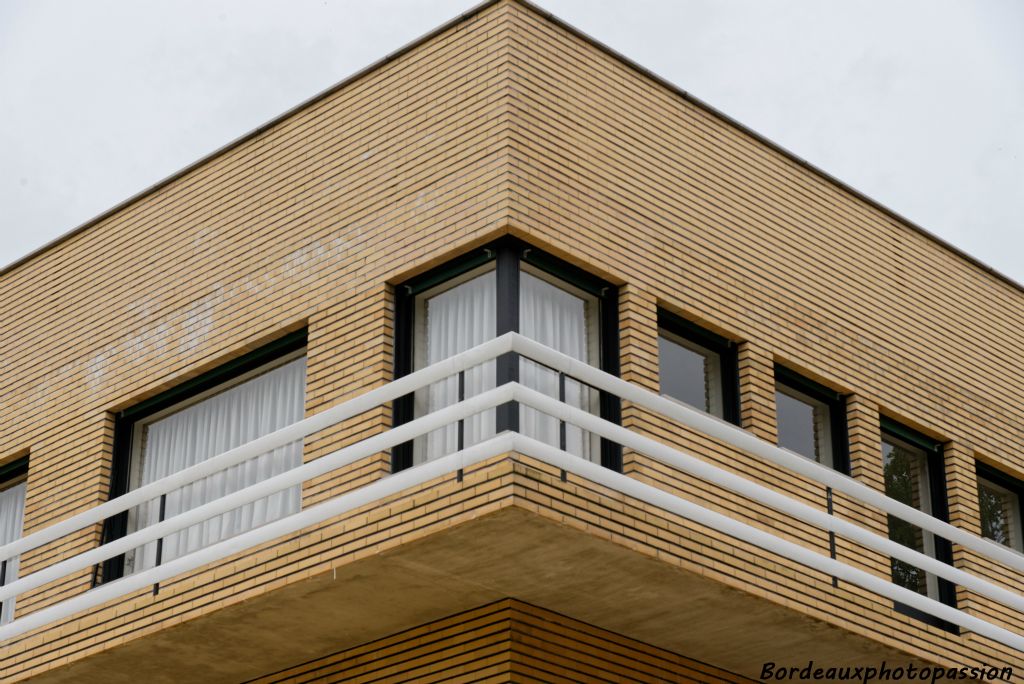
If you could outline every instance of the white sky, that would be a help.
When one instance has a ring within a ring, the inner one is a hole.
[[[544,8],[1021,283],[1024,276],[1024,1],[1010,0],[540,0]],[[1,0],[0,5],[0,265],[7,264],[470,8],[474,0],[89,0]]]

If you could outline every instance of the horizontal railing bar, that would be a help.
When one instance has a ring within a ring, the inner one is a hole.
[[[5,559],[59,538],[198,479],[315,432],[475,365],[486,362],[507,351],[512,350],[593,387],[603,390],[659,413],[771,462],[799,473],[963,546],[1000,561],[1024,573],[1024,555],[967,532],[894,500],[839,472],[770,444],[742,429],[707,414],[666,399],[515,333],[508,333],[287,427],[171,475],[1,547],[0,559]]]
[[[464,370],[512,351],[586,384],[668,417],[768,461],[808,477],[1017,570],[1024,571],[1024,556],[900,503],[843,474],[768,443],[731,424],[654,394],[517,334],[509,333],[303,420],[1,547],[0,561],[39,546],[218,471],[294,441]],[[810,523],[921,568],[1016,609],[1024,609],[1024,598],[1018,595],[760,485],[520,385],[509,383],[459,404],[438,411],[352,446],[346,457],[366,451],[369,455],[411,438],[416,429],[443,425],[513,399],[648,455]],[[1007,639],[1020,641],[1024,638],[921,595],[676,496],[553,449],[586,465],[587,472],[603,473],[672,497],[677,508],[699,509],[704,517],[735,529],[749,528],[737,537],[777,553],[774,549],[751,539],[761,534],[778,548],[796,548],[814,557],[795,560],[1011,646]],[[138,532],[34,573],[0,590],[0,601],[92,564],[205,519],[293,485],[342,466],[341,460],[318,471],[305,470],[301,480],[293,481],[296,472],[324,459],[319,459],[183,514]],[[140,588],[289,532],[265,532],[288,528],[278,523],[298,524],[295,518],[350,495],[344,495],[164,564],[98,587],[0,628],[0,639],[9,638],[7,630],[30,619],[38,627],[59,617],[37,622],[42,614],[71,605],[64,617],[99,603],[80,604],[87,597],[115,597],[131,591],[137,581]],[[354,494],[405,475],[405,471],[350,493]],[[409,470],[423,472],[422,467],[452,458],[447,456]],[[541,444],[519,434],[507,438]],[[208,549],[231,550],[216,558]],[[178,562],[186,559],[198,564],[187,567]],[[322,458],[331,458],[347,450],[343,449]],[[458,454],[476,453],[475,446]],[[254,540],[239,547],[240,539]]]
[[[0,628],[0,640],[8,639],[153,584],[323,521],[395,493],[499,454],[514,451],[530,456],[727,534],[827,574],[838,577],[875,593],[918,609],[1014,648],[1024,651],[1024,637],[835,560],[664,491],[519,434],[505,433],[497,437],[454,454],[416,466],[292,515],[158,566],[99,587],[61,603],[43,609]]]
[[[600,388],[576,377],[574,377],[567,373],[545,363],[532,358],[524,354],[521,354],[522,358],[527,359],[543,369],[554,372],[573,380],[581,385],[590,389],[600,389]]]
[[[749,453],[812,479],[948,540],[996,560],[1017,571],[1024,572],[1024,555],[968,532],[895,500],[842,473],[764,441],[747,431],[703,412],[672,401],[606,373],[592,366],[517,334],[513,340],[512,351],[536,360],[599,389],[670,418]]]
[[[514,451],[537,459],[586,479],[688,519],[803,565],[854,584],[879,595],[912,607],[1020,651],[1024,652],[1024,637],[998,626],[839,561],[817,553],[795,543],[777,537],[770,533],[647,484],[525,436],[516,434]]]
[[[264,436],[136,489],[0,547],[0,560],[9,558],[60,538],[89,525],[101,522],[128,509],[214,473],[303,438],[452,375],[466,369],[486,362],[510,350],[513,333],[509,333],[453,356]]]
[[[406,469],[283,518],[169,561],[164,564],[101,585],[58,604],[43,608],[0,627],[0,641],[13,638],[29,631],[69,617],[117,598],[211,563],[248,550],[259,545],[323,522],[407,489],[498,455],[514,450],[514,434],[503,433],[493,438],[455,453]]]
[[[629,430],[516,383],[509,383],[393,429],[188,511],[97,548],[57,563],[0,588],[0,602],[7,599],[207,519],[331,471],[355,461],[479,412],[513,400],[647,455],[706,481],[717,484],[788,515],[842,535],[865,546],[945,578],[1024,613],[1024,597],[848,522],[826,514],[787,496]]]
[[[335,470],[353,462],[410,440],[459,420],[508,402],[514,400],[516,384],[505,384],[386,431],[214,500],[95,548],[46,567],[0,588],[0,602],[56,580],[78,570],[83,569],[234,509]]]
[[[1024,597],[1013,592],[851,523],[814,508],[800,501],[680,451],[526,387],[518,387],[515,399],[525,405],[651,457],[660,462],[688,473],[704,481],[714,483],[775,510],[823,529],[832,531],[860,544],[942,577],[1024,613]]]

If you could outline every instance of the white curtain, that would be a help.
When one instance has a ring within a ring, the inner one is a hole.
[[[520,330],[523,335],[574,358],[586,361],[588,345],[587,332],[587,301],[526,272],[520,273]],[[521,430],[524,434],[554,446],[558,446],[560,424],[557,419],[523,406],[520,414]],[[526,386],[553,397],[558,398],[558,373],[524,358],[520,365],[520,381]],[[587,458],[591,457],[588,439],[580,428],[566,424],[566,450],[570,453]],[[566,403],[585,410],[589,390],[567,377],[565,399]]]
[[[424,314],[426,330],[425,363],[429,365],[476,346],[494,337],[496,328],[496,273],[492,270],[427,299]],[[458,424],[452,424],[433,431],[414,441],[414,464],[456,452],[458,447]],[[416,415],[421,416],[458,402],[459,386],[458,376],[452,376],[416,393]],[[470,397],[495,387],[495,362],[492,361],[464,371],[464,397]],[[495,413],[493,409],[468,418],[464,423],[464,446],[468,447],[494,435],[495,427]]]
[[[18,539],[22,536],[26,483],[23,482],[0,492],[0,545],[4,545]],[[4,601],[0,615],[0,624],[5,624],[11,621],[14,616],[15,598]],[[18,564],[19,560],[17,556],[8,560],[6,570],[4,584],[9,584],[18,578]]]
[[[141,484],[145,485],[295,422],[303,418],[306,361],[304,357],[290,362],[152,423],[145,428],[142,456]],[[298,511],[300,507],[300,486],[294,486],[163,538],[162,558],[165,562]],[[302,444],[300,440],[249,460],[167,494],[165,514],[166,519],[298,466],[302,464]],[[158,522],[160,501],[156,499],[139,508],[138,529]],[[157,542],[144,546],[134,559],[134,571],[156,565]]]

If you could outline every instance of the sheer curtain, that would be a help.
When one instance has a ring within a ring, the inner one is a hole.
[[[141,484],[145,485],[297,421],[303,419],[306,360],[304,356],[151,423],[145,428],[142,459]],[[295,486],[170,535],[163,539],[162,561],[170,560],[300,510],[300,487]],[[167,494],[165,514],[166,519],[302,464],[302,441],[297,441],[254,458]],[[157,543],[144,545],[133,561],[135,571],[156,565]],[[139,529],[159,521],[159,498],[139,507]]]
[[[22,536],[26,483],[23,482],[0,492],[0,546],[14,541]],[[15,598],[4,601],[0,615],[0,624],[5,624],[11,621],[14,616]],[[18,571],[19,557],[8,559],[4,583],[9,584],[18,578]]]
[[[587,301],[524,271],[520,275],[520,330],[523,335],[579,360],[587,361]],[[554,446],[559,446],[559,420],[527,407],[522,407],[520,416],[522,433]],[[526,386],[553,397],[558,398],[558,374],[524,358],[520,366],[520,381]],[[566,424],[566,451],[590,459],[589,442],[580,428]],[[580,409],[586,409],[587,390],[577,382],[567,379],[565,402]]]
[[[496,329],[496,278],[493,270],[427,299],[425,303],[425,364],[429,365],[476,346],[494,337]],[[458,447],[458,425],[451,424],[416,439],[414,443],[414,464],[456,452]],[[433,384],[416,393],[416,415],[421,416],[458,402],[459,383],[457,375]],[[495,361],[465,370],[464,397],[470,397],[495,387]],[[495,427],[495,413],[493,409],[468,418],[464,423],[464,446],[469,446],[494,435]]]

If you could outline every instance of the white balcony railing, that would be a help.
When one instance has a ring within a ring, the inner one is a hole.
[[[345,513],[502,453],[518,452],[875,593],[1024,652],[1024,636],[772,534],[519,433],[505,432],[474,446],[412,467],[265,525],[153,567],[104,584],[23,616],[0,628],[0,643],[35,629],[79,615],[115,599]],[[512,332],[196,465],[135,490],[1,547],[0,561],[38,548],[214,473],[317,432],[511,351],[582,383],[669,418],[773,464],[795,472],[1020,572],[1024,572],[1024,555],[950,525],[892,499],[847,476],[768,443],[735,426],[642,389]],[[0,588],[0,601],[5,601],[263,497],[299,484],[507,402],[517,402],[815,526],[939,576],[1024,614],[1024,597],[1004,587],[951,566],[797,500],[512,381],[466,399],[228,495],[46,567]]]

